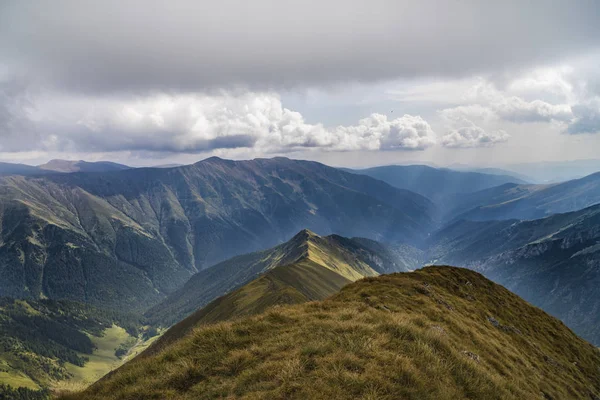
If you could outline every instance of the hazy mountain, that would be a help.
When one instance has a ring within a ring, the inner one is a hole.
[[[193,165],[169,169],[141,168],[110,172],[57,174],[41,177],[0,177],[0,296],[66,298],[103,306],[142,309],[149,307],[182,285],[193,273],[233,256],[271,247],[286,240],[301,229],[308,228],[321,234],[339,233],[343,235],[398,242],[420,243],[434,226],[434,205],[424,197],[366,176],[348,173],[318,163],[281,158],[233,162],[212,157]]]
[[[516,178],[520,181],[531,183],[541,183],[534,178],[530,176],[506,169],[501,168],[485,167],[475,167],[464,164],[453,164],[447,167],[450,169],[458,171],[467,172],[475,172],[484,174],[504,176],[508,176]]]
[[[474,192],[508,183],[522,184],[527,182],[513,176],[464,171],[458,171],[442,168],[435,168],[423,165],[410,165],[408,166],[385,166],[359,170],[355,170],[351,172],[370,176],[388,183],[393,186],[418,193],[436,202],[443,202],[443,199],[449,195],[460,193],[461,194]]]
[[[81,160],[77,161],[69,160],[53,159],[46,163],[38,166],[39,169],[65,173],[80,172],[98,172],[117,171],[131,168],[125,165],[106,161],[92,162],[88,162]]]
[[[545,185],[520,185],[508,184],[474,193],[467,196],[455,196],[448,199],[450,211],[445,214],[447,218],[478,220],[507,219],[537,219],[553,214],[574,211],[600,203],[600,172],[582,178],[557,184]]]
[[[586,160],[575,160],[548,162],[526,163],[507,165],[507,169],[532,177],[536,182],[547,183],[560,182],[580,178],[600,171],[600,159],[588,159]]]
[[[527,300],[562,320],[580,335],[596,344],[600,344],[600,268],[600,204],[580,211],[555,215],[542,219],[527,221],[508,220],[504,221],[459,221],[432,235],[428,254],[431,263],[450,263],[469,267],[483,273],[489,278],[504,285]]]
[[[285,281],[285,288],[293,288],[289,302],[299,298],[313,300],[332,294],[332,290],[324,290],[318,287],[324,284],[336,291],[346,283],[368,276],[408,270],[409,268],[398,253],[379,243],[366,239],[350,239],[335,235],[322,237],[304,229],[287,242],[270,249],[255,253],[235,257],[196,274],[181,288],[147,312],[146,316],[151,323],[168,326],[181,320],[214,299],[247,283],[264,273],[281,267],[285,268],[260,282],[265,283],[268,278],[278,282]],[[316,279],[311,283],[306,280],[308,275],[302,277],[287,268],[294,265],[294,269],[328,270],[329,271],[312,272],[310,276]],[[255,307],[245,305],[242,310],[229,311],[227,315],[239,314]],[[274,296],[279,296],[280,285],[271,284],[269,290],[277,287],[278,293]],[[297,282],[290,282],[292,276]],[[199,317],[190,317],[197,321]],[[331,278],[330,284],[325,282]],[[213,313],[211,318],[217,318]]]
[[[0,176],[15,175],[43,175],[48,173],[51,171],[44,171],[37,167],[24,164],[20,164],[0,162]]]
[[[352,399],[360,398],[421,399],[538,399],[597,398],[600,394],[600,351],[574,334],[559,321],[475,272],[451,267],[430,267],[418,271],[364,279],[344,287],[340,293],[324,301],[272,308],[257,316],[208,325],[202,324],[174,344],[152,355],[129,362],[85,391],[61,397],[67,399],[87,400],[113,398],[166,398],[189,399],[225,397],[245,398]],[[236,305],[225,296],[222,303]],[[239,294],[244,301],[252,293]]]

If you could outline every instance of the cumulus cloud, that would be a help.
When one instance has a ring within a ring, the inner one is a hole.
[[[600,98],[596,98],[585,103],[579,104],[572,107],[574,117],[573,119],[567,128],[566,132],[570,134],[596,133],[600,133]]]
[[[310,148],[332,151],[371,150],[422,150],[435,144],[435,134],[429,124],[419,116],[406,115],[390,120],[385,115],[375,114],[361,120],[355,125],[327,128],[320,124],[307,123],[301,113],[284,108],[279,96],[274,93],[237,92],[221,92],[210,95],[198,93],[176,94],[158,94],[141,97],[97,97],[73,96],[53,93],[38,96],[26,107],[21,107],[22,96],[15,93],[6,97],[5,105],[0,111],[4,132],[15,140],[3,140],[0,151],[31,151],[37,146],[39,150],[52,151],[97,152],[135,151],[196,153],[219,149],[253,148],[263,152],[284,152]]]
[[[492,105],[493,110],[497,113],[499,117],[508,121],[525,123],[532,122],[569,121],[573,116],[571,108],[568,104],[561,104],[555,105],[539,100],[528,102],[516,96],[512,96]]]
[[[570,56],[598,46],[600,39],[597,5],[593,2],[554,2],[551,7],[543,0],[527,1],[509,0],[500,2],[478,1],[448,2],[444,1],[396,2],[384,0],[351,3],[341,0],[309,0],[293,3],[277,0],[257,0],[250,3],[238,0],[204,1],[182,0],[149,3],[141,0],[85,2],[70,0],[33,5],[17,0],[0,1],[0,64],[63,90],[95,92],[158,90],[168,89],[197,90],[243,85],[258,90],[295,86],[308,86],[350,81],[370,82],[401,77],[430,76],[461,76],[520,68]],[[431,10],[444,17],[431,19]]]
[[[463,121],[464,126],[452,129],[451,129],[442,137],[441,142],[444,147],[453,148],[466,148],[489,147],[502,142],[506,142],[510,136],[504,130],[496,130],[488,132],[468,120]]]

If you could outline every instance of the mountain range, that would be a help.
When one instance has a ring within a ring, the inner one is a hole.
[[[457,265],[477,271],[567,324],[576,333],[597,346],[600,342],[600,277],[600,173],[561,183],[531,185],[514,176],[491,173],[456,171],[420,166],[404,167],[392,166],[359,171],[342,170],[314,162],[281,158],[234,161],[213,157],[191,165],[161,168],[135,168],[104,163],[50,162],[48,167],[0,166],[0,213],[0,296],[7,296],[0,307],[0,327],[3,337],[15,336],[16,341],[3,341],[0,357],[0,383],[27,382],[27,397],[46,395],[30,389],[58,387],[71,379],[79,382],[88,369],[92,371],[99,356],[114,361],[119,351],[134,359],[123,367],[137,379],[135,365],[161,364],[200,329],[265,318],[283,307],[300,310],[309,321],[320,319],[301,304],[331,304],[352,310],[357,300],[386,313],[408,306],[398,318],[416,320],[415,342],[428,343],[430,333],[420,331],[425,320],[451,333],[453,350],[447,353],[449,362],[461,364],[462,356],[477,364],[475,384],[442,367],[447,387],[460,398],[501,393],[508,398],[525,398],[537,388],[547,398],[564,398],[562,389],[541,378],[532,386],[523,381],[512,387],[501,382],[515,370],[526,373],[511,357],[501,362],[503,369],[490,360],[497,354],[473,341],[474,333],[495,337],[494,329],[517,334],[500,344],[527,356],[526,364],[543,375],[550,372],[537,361],[543,348],[542,360],[563,371],[559,378],[571,393],[584,394],[579,383],[586,381],[588,396],[597,395],[588,370],[566,368],[568,357],[591,359],[578,338],[546,314],[533,314],[522,300],[474,273],[450,267],[419,269],[424,265]],[[472,308],[461,309],[455,325],[442,326],[436,313],[428,313],[427,297],[450,314],[469,296],[479,299],[485,287],[494,294]],[[156,377],[148,386],[155,397],[174,389],[177,398],[193,397],[194,390],[169,386]],[[549,330],[569,343],[570,349],[556,354],[554,338],[521,335],[526,331]],[[427,389],[424,383],[410,388],[415,398],[441,398],[437,386]],[[152,346],[135,359],[135,353],[150,343],[144,332],[164,332]],[[96,396],[94,389],[122,376],[120,370],[110,374],[82,396]],[[418,376],[430,378],[420,366],[422,353],[411,353]],[[250,396],[285,394],[243,386]],[[465,282],[478,281],[477,297],[460,288]],[[362,327],[362,338],[383,329],[378,323]],[[68,342],[56,341],[47,329],[64,332]],[[441,279],[434,294],[422,280]],[[0,385],[0,393],[18,398],[13,389]],[[528,329],[518,313],[536,318]],[[349,287],[360,287],[351,299],[343,297]],[[400,287],[388,299],[389,282]],[[145,389],[134,385],[131,396],[139,396]],[[206,371],[207,382],[213,382],[215,372]],[[388,393],[407,395],[398,386]],[[102,374],[117,364],[104,364]],[[481,320],[492,325],[482,331]],[[477,318],[466,317],[466,312],[476,312]],[[195,379],[181,378],[184,386]],[[131,335],[121,329],[128,324]]]
[[[398,189],[372,178],[349,173],[317,163],[279,158],[236,162],[213,158],[189,166],[166,169],[144,168],[98,173],[55,174],[42,177],[11,176],[0,178],[0,295],[37,298],[44,297],[84,301],[95,305],[139,310],[151,306],[181,286],[192,274],[233,256],[271,247],[286,240],[304,227],[323,234],[336,233],[346,236],[363,236],[371,239],[419,243],[434,226],[435,205],[424,197],[409,191]]]

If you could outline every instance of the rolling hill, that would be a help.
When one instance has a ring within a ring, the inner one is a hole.
[[[382,244],[365,239],[350,239],[335,235],[321,237],[308,230],[302,230],[287,242],[270,249],[233,258],[196,274],[180,289],[168,296],[165,300],[146,312],[145,316],[152,325],[169,326],[183,319],[219,296],[232,291],[264,274],[255,285],[261,286],[270,281],[269,287],[281,287],[280,283],[285,282],[285,287],[294,294],[285,297],[289,299],[317,300],[332,294],[345,284],[367,276],[409,270],[399,253],[391,250]],[[247,285],[243,291],[232,296],[236,298],[247,291]],[[235,315],[247,313],[239,311],[232,311]],[[200,312],[202,313],[211,308],[210,304]],[[253,305],[243,309],[257,310]],[[319,288],[325,283],[329,289]],[[251,291],[262,293],[260,289]]]
[[[468,267],[480,272],[553,315],[559,318],[581,336],[596,344],[600,344],[600,251],[600,204],[580,211],[553,215],[546,218],[527,221],[512,220],[496,221],[459,221],[433,234],[429,240],[427,254],[430,264],[449,263]]]
[[[579,338],[559,321],[473,271],[450,267],[429,267],[418,271],[367,278],[346,286],[337,294],[323,301],[274,307],[259,315],[201,326],[154,354],[129,362],[83,392],[65,395],[60,399],[101,400],[144,398],[179,399],[235,398],[338,399],[374,398],[383,399],[592,399],[600,396],[600,352],[593,346]],[[232,304],[223,299],[226,310]]]
[[[434,227],[435,206],[424,197],[409,191],[398,189],[370,177],[348,173],[317,163],[283,158],[230,161],[213,157],[192,165],[170,169],[140,168],[109,172],[56,174],[40,177],[9,176],[0,178],[0,295],[16,297],[66,299],[128,310],[146,310],[183,285],[192,274],[234,256],[271,247],[286,240],[301,229],[308,228],[321,234],[337,233],[346,236],[362,236],[370,239],[414,243],[421,242]]]

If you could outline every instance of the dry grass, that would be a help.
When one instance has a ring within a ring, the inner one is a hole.
[[[600,394],[600,353],[591,345],[577,337],[560,322],[474,272],[451,267],[429,267],[416,272],[368,278],[347,286],[338,294],[328,300],[293,306],[274,307],[261,315],[232,322],[224,322],[200,328],[156,355],[129,363],[83,392],[62,397],[65,399],[195,399],[222,398],[271,399],[419,399],[593,399]]]

